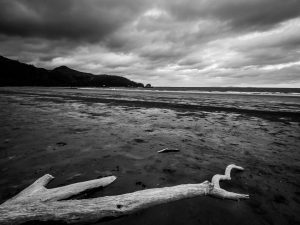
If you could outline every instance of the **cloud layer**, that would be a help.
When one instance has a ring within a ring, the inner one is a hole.
[[[44,0],[0,0],[0,54],[42,67],[51,68],[62,65],[66,65],[79,70],[100,74],[104,73],[124,75],[137,81],[162,86],[255,86],[300,87],[300,0],[294,0],[185,0],[84,0]]]

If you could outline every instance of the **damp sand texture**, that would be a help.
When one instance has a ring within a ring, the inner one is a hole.
[[[45,174],[49,173],[57,178],[47,186],[51,188],[112,175],[118,179],[108,187],[81,195],[75,198],[89,198],[126,193],[149,188],[163,187],[191,183],[199,183],[210,178],[215,174],[222,173],[226,165],[233,163],[242,166],[246,169],[242,173],[236,172],[232,173],[233,181],[223,181],[221,185],[227,190],[250,194],[250,200],[236,202],[204,197],[188,199],[153,207],[128,216],[112,220],[99,222],[99,224],[257,224],[299,224],[300,192],[300,152],[299,99],[284,97],[231,97],[221,95],[138,92],[122,90],[54,88],[0,88],[0,203],[12,197]],[[162,154],[156,152],[164,148],[179,149],[181,151]]]

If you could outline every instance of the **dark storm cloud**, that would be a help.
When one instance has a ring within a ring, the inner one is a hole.
[[[133,0],[121,0],[123,1],[109,0],[59,0],[44,1],[38,0],[0,0],[0,33],[8,35],[14,35],[31,37],[60,38],[74,39],[93,40],[100,40],[136,16],[145,6],[145,4],[138,4]]]
[[[106,73],[124,75],[137,81],[157,85],[189,86],[264,85],[278,85],[295,86],[300,85],[299,69],[300,63],[300,0],[137,0],[0,0],[0,54],[42,67],[51,68],[62,65],[67,65],[76,69],[97,74]]]
[[[239,28],[252,29],[264,29],[269,26],[272,26],[280,22],[296,17],[300,15],[300,0],[223,0],[196,0],[174,0],[164,2],[166,8],[176,17],[180,19],[186,20],[202,18],[218,18],[219,20],[228,21],[235,29]]]

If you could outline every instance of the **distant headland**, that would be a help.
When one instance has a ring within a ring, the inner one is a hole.
[[[126,78],[121,76],[101,74],[102,75],[93,75],[95,74],[81,72],[70,68],[66,66],[61,66],[56,68],[52,70],[48,70],[43,68],[38,68],[34,66],[23,63],[0,56],[0,66],[1,70],[0,81],[0,86],[61,86],[84,87],[144,87],[144,84],[135,82]]]

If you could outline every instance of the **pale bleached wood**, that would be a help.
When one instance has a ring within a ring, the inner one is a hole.
[[[104,187],[108,185],[113,182],[116,178],[115,176],[111,176],[93,180],[77,183],[61,187],[51,189],[47,189],[45,186],[54,178],[52,175],[47,174],[40,178],[31,185],[19,193],[19,194],[3,203],[0,207],[4,205],[8,205],[31,202],[36,201],[40,202],[62,200],[60,199],[65,199],[88,190],[100,187]]]
[[[231,180],[231,176],[230,176],[232,168],[233,169],[244,170],[244,168],[239,166],[233,165],[235,164],[231,164],[227,166],[225,170],[225,174],[223,175],[217,174],[213,176],[211,184],[212,183],[215,189],[211,190],[212,195],[216,197],[227,199],[237,200],[242,198],[244,199],[249,198],[249,195],[245,194],[239,194],[231,192],[229,192],[221,188],[219,182],[221,180]]]
[[[117,178],[113,176],[74,184],[62,187],[50,189],[44,187],[53,177],[50,175],[46,175],[39,179],[23,191],[13,198],[9,200],[0,206],[0,224],[18,224],[30,221],[63,221],[67,223],[71,223],[94,222],[105,218],[116,217],[132,213],[145,208],[186,198],[190,198],[198,196],[208,195],[221,198],[238,200],[250,197],[247,195],[230,192],[220,188],[217,183],[224,178],[219,176],[230,176],[231,169],[238,168],[235,166],[229,165],[226,169],[225,175],[214,176],[213,182],[206,181],[199,184],[185,184],[169,187],[149,189],[115,196],[108,196],[90,199],[72,200],[62,200],[86,190],[102,186],[106,186],[111,183]]]
[[[161,153],[174,152],[178,152],[181,150],[177,149],[173,149],[165,148],[156,152]]]
[[[225,170],[225,174],[223,175],[218,174],[214,175],[212,179],[212,183],[214,184],[214,187],[220,188],[219,181],[222,180],[231,180],[231,175],[230,177],[231,171],[232,169],[245,170],[242,167],[234,165],[235,164],[231,164],[227,166]]]

